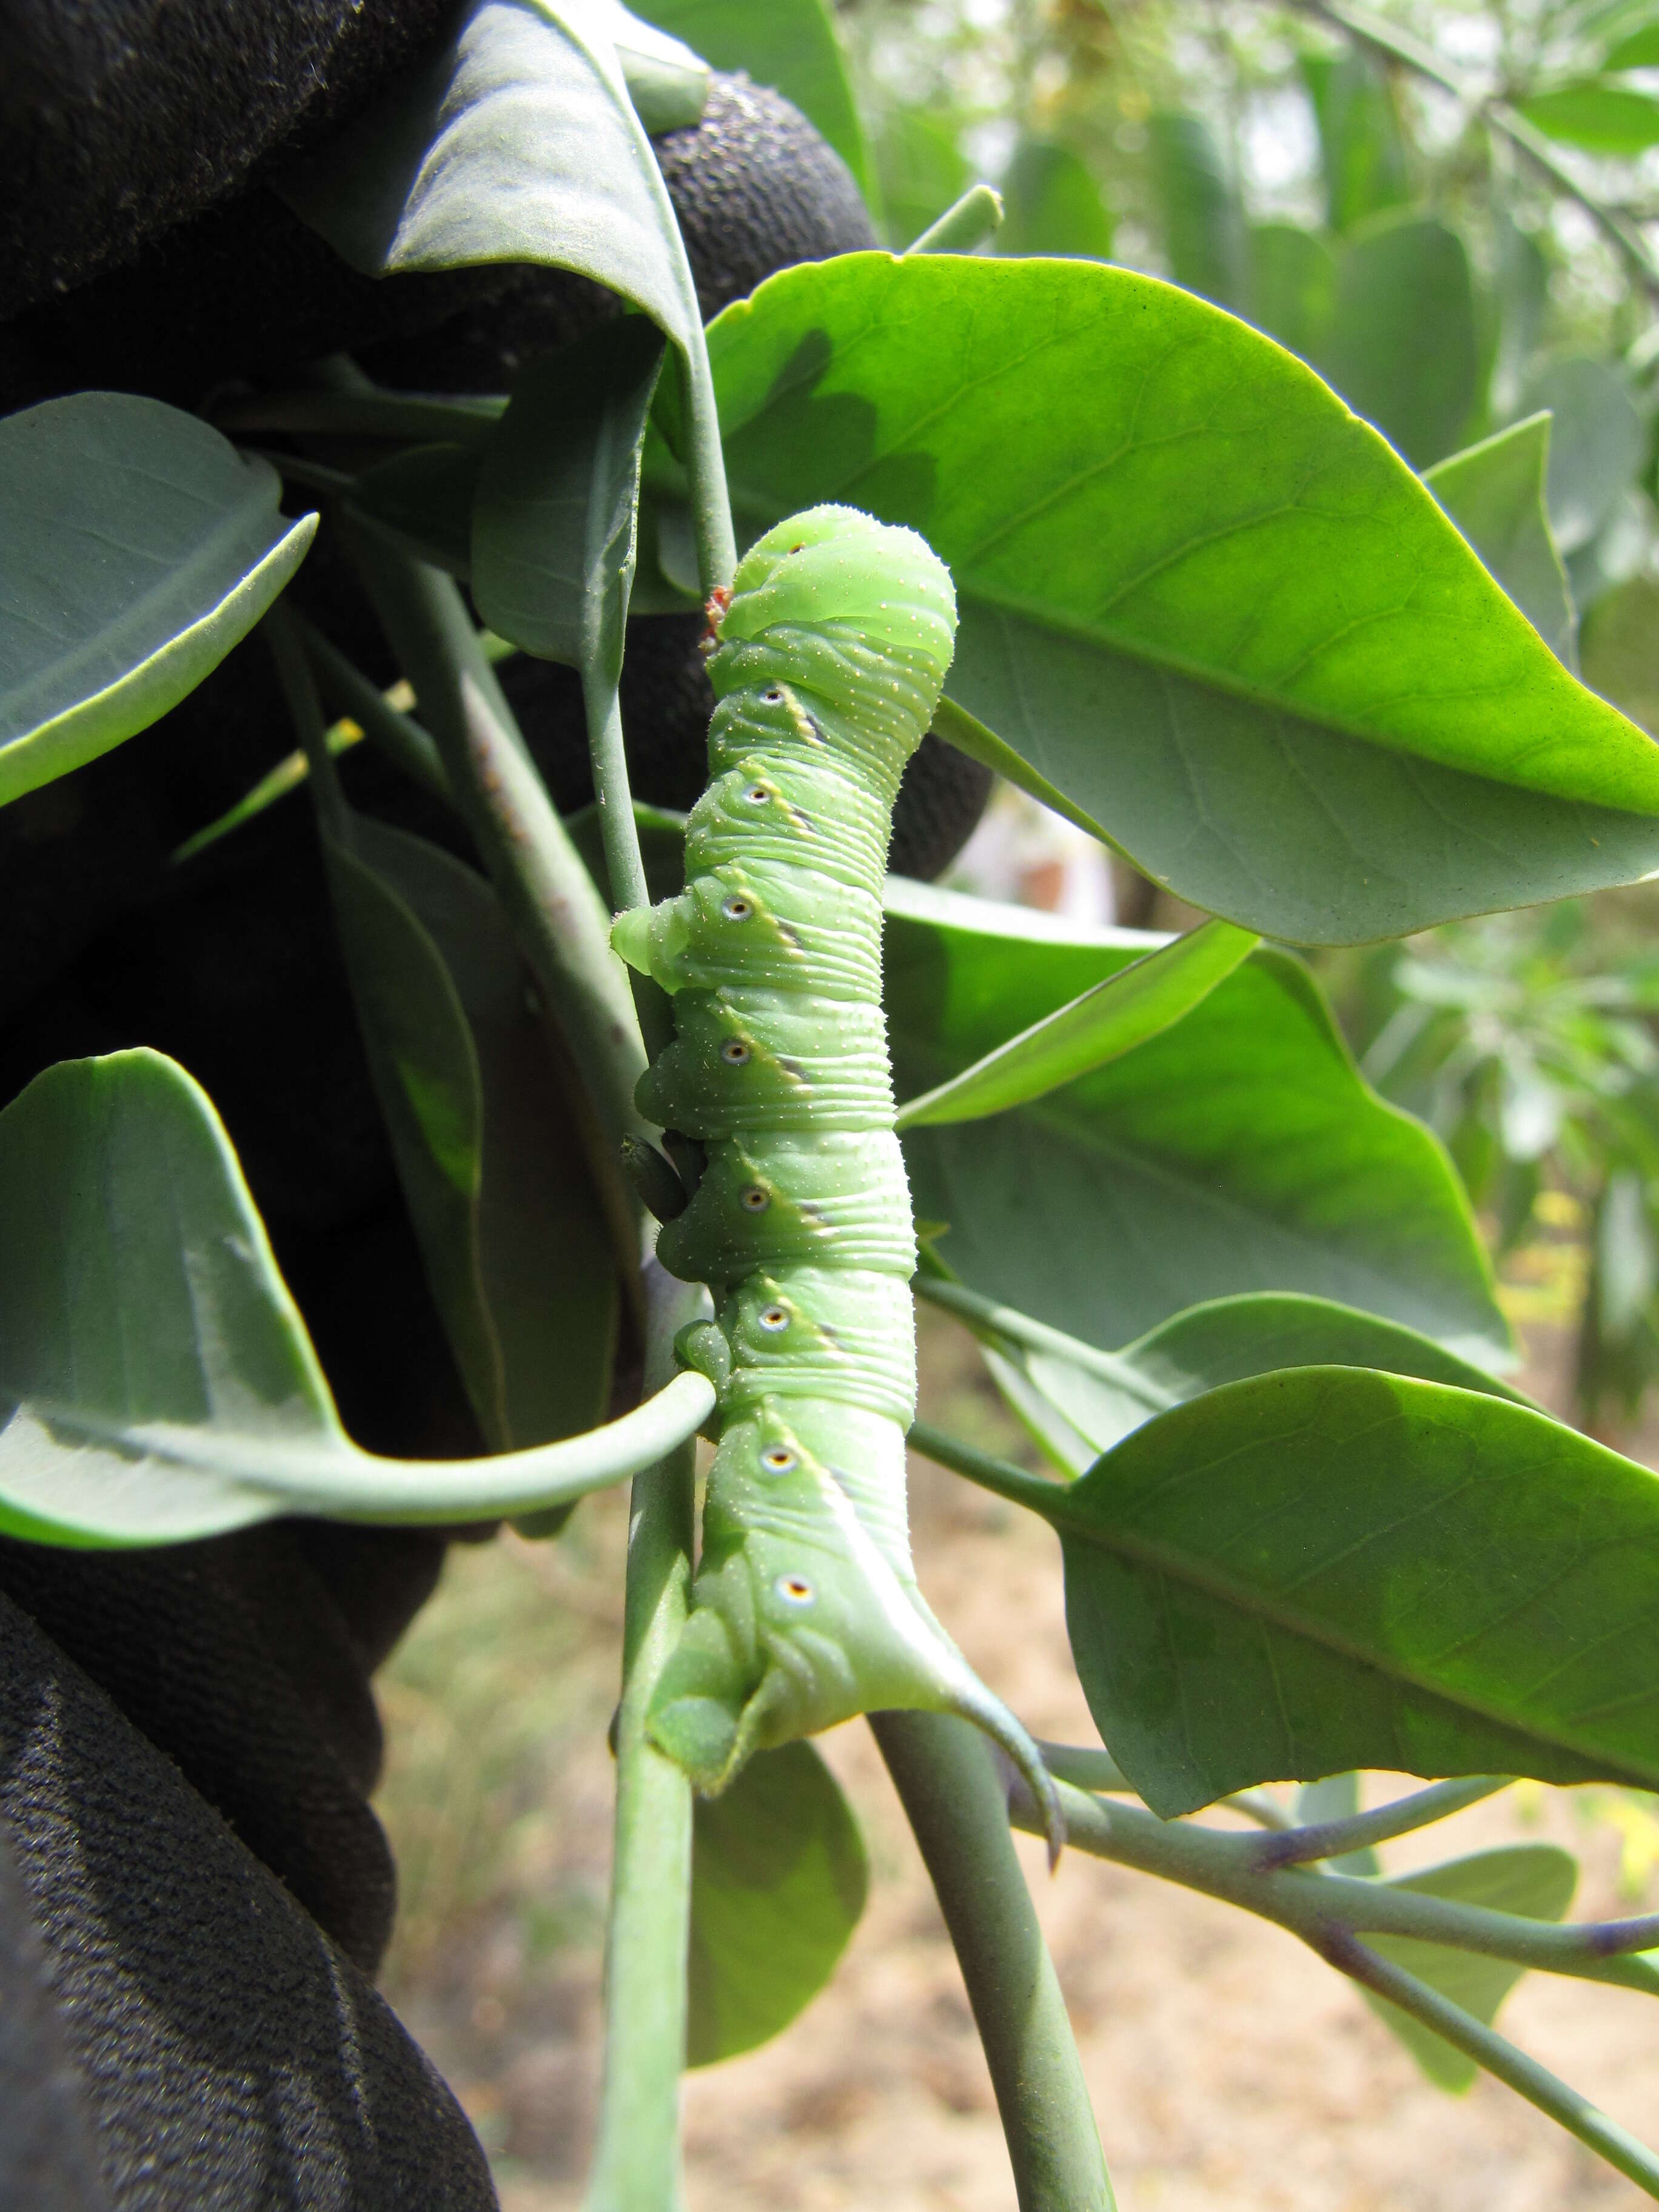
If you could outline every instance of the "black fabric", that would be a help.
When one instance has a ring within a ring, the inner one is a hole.
[[[433,37],[452,11],[451,0],[0,0],[0,322],[50,293],[71,289],[131,255],[143,240],[199,212],[243,184],[263,157],[339,126],[386,76]]]
[[[489,2212],[497,2203],[483,2154],[459,2106],[371,1986],[161,1753],[23,1611],[0,1595],[0,1843],[10,1862],[0,1881],[0,1956],[9,1955],[4,2012],[33,2006],[45,2032],[21,2048],[15,2035],[0,2041],[6,2158],[31,2139],[44,2151],[28,2192],[0,2194],[6,2212],[60,2206],[71,2212]]]

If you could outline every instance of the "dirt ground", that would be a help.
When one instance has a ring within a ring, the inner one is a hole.
[[[380,1803],[403,1868],[404,1907],[386,1981],[391,1998],[461,2096],[493,2156],[506,2212],[575,2212],[591,2136],[611,1778],[603,1741],[617,1665],[622,1511],[615,1498],[591,1502],[558,1545],[501,1541],[453,1554],[444,1587],[383,1680],[392,1757]],[[1617,2212],[1648,2201],[1511,2094],[1484,2079],[1461,2100],[1437,2091],[1346,1984],[1285,1935],[1211,1902],[1071,1852],[1053,1880],[1021,1844],[1079,2042],[1122,2212]],[[866,1729],[857,1723],[819,1741],[862,1818],[872,1861],[870,1905],[832,1987],[771,2046],[690,2078],[684,2098],[690,2212],[1010,2211],[1014,2194],[985,2069],[938,1911]],[[1054,1540],[1028,1516],[917,1464],[912,1516],[928,1595],[983,1674],[1043,1736],[1097,1741],[1069,1662]],[[1534,1977],[1522,1982],[1502,2020],[1510,2035],[1649,2142],[1659,2139],[1659,2008],[1634,1994]],[[1505,1838],[1549,1837],[1577,1850],[1585,1866],[1577,1911],[1628,1910],[1659,1826],[1614,1792],[1551,1792],[1529,1785],[1384,1853],[1390,1871]],[[924,1371],[933,1417],[1010,1442],[1000,1413],[943,1323],[928,1331]],[[1374,1777],[1373,1797],[1410,1785]]]

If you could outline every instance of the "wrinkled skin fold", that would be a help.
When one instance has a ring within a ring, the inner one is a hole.
[[[686,1210],[662,1229],[658,1255],[670,1272],[714,1291],[719,1341],[704,1325],[684,1351],[717,1383],[719,1426],[690,1618],[662,1676],[648,1718],[651,1735],[709,1793],[726,1785],[748,1756],[869,1711],[931,1709],[970,1718],[1001,1747],[1049,1813],[1052,1848],[1061,1834],[1055,1793],[1027,1732],[978,1680],[926,1607],[911,1565],[905,1504],[905,1435],[915,1409],[915,1238],[881,1007],[881,892],[894,802],[905,764],[929,725],[953,651],[957,610],[950,574],[920,537],[845,508],[822,506],[778,525],[743,560],[716,629],[709,784],[687,823],[687,889],[677,898],[619,917],[612,938],[623,957],[673,995],[677,1035],[640,1083],[641,1110],[704,1146],[708,1167]]]

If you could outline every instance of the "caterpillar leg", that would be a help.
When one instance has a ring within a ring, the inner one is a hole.
[[[663,1674],[647,1722],[650,1735],[706,1794],[718,1794],[751,1754],[874,1710],[921,1710],[954,1713],[975,1723],[1003,1750],[1044,1810],[1052,1862],[1065,1836],[1056,1791],[1033,1741],[1018,1721],[981,1681],[866,1528],[835,1474],[803,1444],[797,1427],[773,1406],[727,1425],[710,1479],[703,1568],[694,1588],[692,1615]]]

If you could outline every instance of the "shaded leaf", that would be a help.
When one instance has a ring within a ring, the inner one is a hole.
[[[656,24],[649,9],[630,12],[617,0],[582,0],[586,18],[611,38],[635,111],[646,131],[653,136],[694,125],[700,118],[708,97],[709,73],[708,64],[691,47]]]
[[[1344,233],[1370,216],[1404,204],[1410,196],[1404,141],[1392,84],[1374,57],[1351,43],[1339,55],[1304,52],[1299,65],[1313,105],[1319,135],[1328,222],[1333,232]]]
[[[1336,264],[1329,246],[1317,234],[1285,221],[1252,225],[1249,234],[1249,320],[1304,360],[1311,359],[1326,339],[1335,304]]]
[[[1659,100],[1631,88],[1587,79],[1540,93],[1521,103],[1521,113],[1547,137],[1601,155],[1632,156],[1659,143]]]
[[[372,466],[356,477],[350,497],[353,507],[375,522],[396,532],[422,558],[465,581],[471,574],[473,505],[483,467],[484,447],[449,443],[413,447]]]
[[[1316,366],[1357,412],[1378,428],[1406,458],[1419,468],[1449,453],[1460,441],[1475,407],[1480,368],[1473,283],[1466,248],[1456,233],[1435,217],[1407,216],[1376,219],[1352,238],[1338,259],[1334,312]]]
[[[1419,1774],[1515,1773],[1559,1783],[1607,1778],[1650,1789],[1659,1776],[1659,1626],[1650,1596],[1659,1547],[1659,1477],[1526,1407],[1418,1379],[1322,1366],[1228,1384],[1145,1424],[1044,1509],[1062,1537],[1072,1644],[1093,1716],[1112,1754],[1154,1809],[1169,1817],[1251,1784],[1370,1766]]]
[[[1152,115],[1149,124],[1152,182],[1162,222],[1164,249],[1172,277],[1182,288],[1220,306],[1237,307],[1243,300],[1246,281],[1246,240],[1243,210],[1223,155],[1206,123],[1195,114],[1165,112]]]
[[[577,0],[471,0],[453,34],[428,58],[407,71],[352,128],[303,156],[279,181],[284,198],[353,266],[368,274],[528,262],[575,270],[635,303],[688,354],[701,319],[676,221],[648,141],[632,106],[605,18]]]
[[[893,109],[884,118],[874,144],[874,156],[886,222],[885,235],[902,251],[959,198],[969,182],[969,171],[953,133],[945,123],[912,106]]]
[[[1659,733],[1659,581],[1637,575],[1603,596],[1586,617],[1580,644],[1584,681],[1651,732]]]
[[[49,401],[0,420],[0,805],[96,758],[167,713],[249,632],[296,569],[317,526],[314,514],[294,522],[279,514],[280,481],[264,462],[245,459],[207,423],[154,400],[123,393],[87,392]]]
[[[1332,1301],[1294,1293],[1265,1292],[1216,1299],[1189,1308],[1120,1351],[1103,1357],[1092,1347],[1035,1349],[1004,1340],[995,1373],[1016,1366],[1024,1382],[1060,1412],[1085,1456],[1065,1449],[1056,1455],[1066,1470],[1077,1474],[1151,1418],[1231,1382],[1309,1365],[1372,1368],[1527,1403],[1488,1373],[1417,1332]],[[1017,1406],[1024,1419],[1036,1412],[1027,1395]]]
[[[1097,184],[1084,162],[1072,150],[1054,143],[1028,137],[1019,143],[1001,182],[1005,220],[995,238],[995,252],[1008,256],[1053,255],[1109,259],[1113,247],[1113,222]]]
[[[831,13],[821,0],[769,0],[763,9],[748,0],[643,0],[635,12],[675,34],[718,70],[745,72],[754,82],[771,87],[793,103],[846,162],[867,199],[873,197],[870,159]]]
[[[1100,1346],[1119,1345],[1200,1299],[1265,1289],[1303,1291],[1384,1315],[1480,1356],[1502,1356],[1508,1340],[1468,1206],[1438,1142],[1418,1123],[1378,1099],[1358,1076],[1310,975],[1284,953],[1256,951],[1170,1030],[1036,1103],[987,1121],[910,1131],[903,1144],[917,1215],[951,1224],[938,1249],[950,1268],[978,1291]],[[899,1095],[929,1088],[1146,952],[1156,941],[1134,933],[1095,930],[891,878],[886,889],[885,1000]]]
[[[1552,418],[1540,413],[1425,471],[1424,481],[1471,544],[1497,581],[1528,617],[1559,657],[1570,667],[1576,664],[1574,608],[1564,567],[1551,533],[1545,500]]]
[[[1553,415],[1547,495],[1552,527],[1562,552],[1571,554],[1590,543],[1610,517],[1642,465],[1646,449],[1645,434],[1624,380],[1606,364],[1586,357],[1573,357],[1549,364],[1527,384],[1528,407],[1549,410]]]
[[[720,1796],[697,1799],[694,1816],[691,1918],[688,1970],[688,2065],[703,2067],[754,2048],[783,2031],[827,1983],[863,1911],[868,1887],[867,1859],[856,1822],[836,1782],[810,1743],[799,1742],[755,1756]]]
[[[1259,939],[1225,923],[1212,922],[1151,952],[1093,987],[929,1092],[903,1103],[896,1126],[903,1129],[982,1118],[1035,1100],[1135,1048],[1180,1020],[1246,957]]]
[[[1409,472],[1300,364],[1255,332],[1156,281],[1094,263],[859,255],[784,272],[718,319],[709,332],[735,496],[753,528],[819,500],[840,499],[921,530],[954,569],[962,615],[950,694],[1160,883],[1240,925],[1303,943],[1354,942],[1634,878],[1659,865],[1659,749],[1576,684]]]
[[[714,1407],[713,1389],[684,1374],[624,1419],[560,1442],[485,1460],[401,1463],[362,1452],[346,1437],[296,1309],[280,1276],[228,1140],[206,1096],[178,1065],[145,1049],[50,1067],[0,1114],[0,1529],[33,1540],[78,1545],[167,1543],[215,1534],[287,1512],[384,1522],[465,1520],[557,1506],[638,1471],[695,1432]]]
[[[526,651],[582,670],[585,686],[613,690],[622,669],[629,593],[635,564],[639,479],[646,425],[663,355],[659,333],[641,319],[625,318],[557,354],[532,362],[521,376],[482,468],[472,523],[472,586],[480,616],[495,630]]]
[[[1389,1881],[1390,1887],[1517,1916],[1558,1922],[1565,1917],[1577,1886],[1579,1868],[1571,1854],[1553,1845],[1534,1844],[1502,1847],[1455,1860]],[[1448,1998],[1488,2027],[1525,1970],[1501,1959],[1411,1938],[1374,1934],[1365,1939],[1369,1946]],[[1474,2060],[1391,2003],[1362,1990],[1368,2005],[1401,2040],[1431,2082],[1455,2094],[1470,2088],[1480,2071]]]
[[[600,1420],[607,1403],[620,1296],[607,1235],[538,1019],[527,1004],[526,975],[510,927],[490,889],[472,870],[419,839],[365,817],[351,817],[324,842],[339,931],[376,1090],[435,1302],[480,1427],[492,1450],[503,1451],[575,1433]]]

